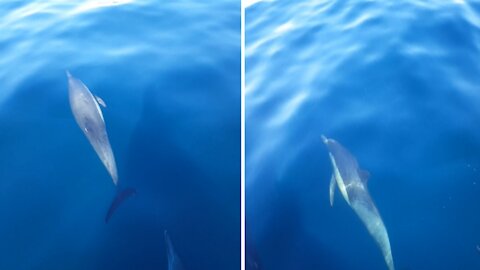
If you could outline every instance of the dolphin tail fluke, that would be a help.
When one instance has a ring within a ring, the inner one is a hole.
[[[133,188],[128,187],[121,189],[119,188],[109,208],[105,218],[105,223],[108,223],[114,213],[123,202],[131,196],[136,194],[136,190]]]

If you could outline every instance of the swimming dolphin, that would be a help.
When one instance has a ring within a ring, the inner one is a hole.
[[[72,112],[77,123],[93,147],[102,162],[108,171],[117,189],[117,193],[106,215],[105,221],[108,222],[113,213],[124,200],[135,193],[135,190],[131,188],[121,189],[118,184],[118,178],[116,164],[113,152],[107,135],[105,123],[99,104],[106,108],[106,105],[102,99],[93,95],[84,83],[71,75],[69,71],[65,71],[68,79],[69,99]]]
[[[70,105],[74,116],[77,123],[86,136],[111,176],[114,184],[117,185],[118,181],[117,170],[114,156],[108,137],[102,112],[96,98],[83,83],[83,82],[75,78],[67,71],[68,82],[69,86],[69,95]]]
[[[167,231],[165,229],[164,233],[165,241],[167,248],[168,269],[169,270],[184,270],[183,264],[182,263],[174,248],[171,240],[169,236]]]
[[[136,190],[133,188],[126,188],[122,189],[118,188],[117,193],[114,198],[107,212],[105,219],[105,223],[108,223],[113,214],[116,210],[125,200],[131,196],[136,194]]]
[[[367,187],[367,183],[369,175],[367,171],[360,169],[357,161],[353,155],[339,143],[333,139],[329,139],[322,135],[322,140],[326,145],[328,149],[331,162],[333,167],[333,171],[330,183],[330,203],[333,207],[334,192],[336,183],[344,198],[361,220],[382,251],[384,258],[389,270],[394,270],[394,264],[388,235],[387,231],[378,211],[369,194]]]
[[[258,270],[262,269],[261,265],[260,264],[260,260],[258,254],[255,249],[253,245],[248,239],[247,239],[245,243],[246,246],[245,251],[245,265],[246,265],[245,269],[248,270]]]

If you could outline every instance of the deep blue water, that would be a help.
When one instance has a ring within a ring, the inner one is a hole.
[[[0,269],[167,269],[166,247],[163,232],[167,229],[185,269],[239,269],[240,263],[240,1],[157,1],[141,0],[137,1],[32,1],[2,1],[0,8]],[[116,157],[120,184],[137,188],[137,195],[120,207],[108,224],[104,223],[105,214],[115,194],[115,188],[110,177],[74,120],[68,103],[67,69],[107,103],[103,111],[111,144]]]
[[[279,1],[259,2],[246,9],[246,186],[247,252],[264,269],[349,269],[386,269],[381,253],[363,225],[338,192],[332,209],[329,204],[328,192],[331,170],[327,150],[320,139],[321,133],[336,139],[355,155],[361,167],[370,171],[369,189],[388,229],[396,270],[453,269],[480,269],[480,253],[476,247],[480,242],[480,32],[480,4],[457,1]]]

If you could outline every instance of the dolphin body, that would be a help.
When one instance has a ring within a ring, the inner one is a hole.
[[[346,149],[339,143],[333,139],[329,139],[322,135],[322,140],[327,146],[329,152],[329,156],[333,167],[333,171],[330,183],[330,203],[333,207],[334,193],[336,183],[344,198],[350,206],[355,212],[367,228],[368,231],[377,243],[381,250],[389,270],[394,270],[394,264],[388,235],[387,231],[379,213],[369,194],[367,187],[367,183],[369,175],[367,171],[360,169],[356,158]]]
[[[97,100],[85,85],[79,79],[75,78],[67,71],[69,90],[69,99],[71,108],[76,121],[79,126],[84,133],[111,176],[114,184],[117,185],[118,179],[116,164],[114,156],[108,137],[104,120],[103,115]]]
[[[116,195],[106,215],[105,222],[107,223],[114,212],[122,202],[135,193],[135,189],[131,188],[121,189],[118,184],[117,168],[113,152],[107,135],[105,123],[102,112],[99,105],[106,106],[102,99],[93,95],[85,84],[80,80],[72,76],[69,71],[65,71],[68,79],[69,99],[72,112],[77,123],[85,135],[109,173],[115,186],[117,187]]]
[[[174,248],[171,240],[167,231],[165,229],[164,233],[165,241],[167,248],[168,269],[169,270],[183,270],[185,269],[179,257]]]

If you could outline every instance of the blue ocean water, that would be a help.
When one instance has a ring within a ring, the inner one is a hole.
[[[320,140],[320,134],[336,139],[355,155],[361,167],[370,171],[369,190],[388,230],[396,269],[480,269],[480,64],[480,5],[476,1],[286,1],[261,1],[246,9],[246,205],[247,253],[260,269],[387,269],[381,253],[363,225],[337,190],[334,206],[330,208],[328,191],[331,172],[327,149]]]
[[[0,269],[167,269],[166,246],[163,232],[167,230],[178,255],[186,269],[239,269],[240,262],[240,1],[234,1],[101,1],[2,1],[0,8]],[[137,188],[137,194],[120,207],[108,224],[104,223],[105,214],[115,194],[115,188],[109,175],[73,118],[69,107],[66,69],[81,80],[108,105],[103,112],[110,140],[116,159],[120,184]]]

